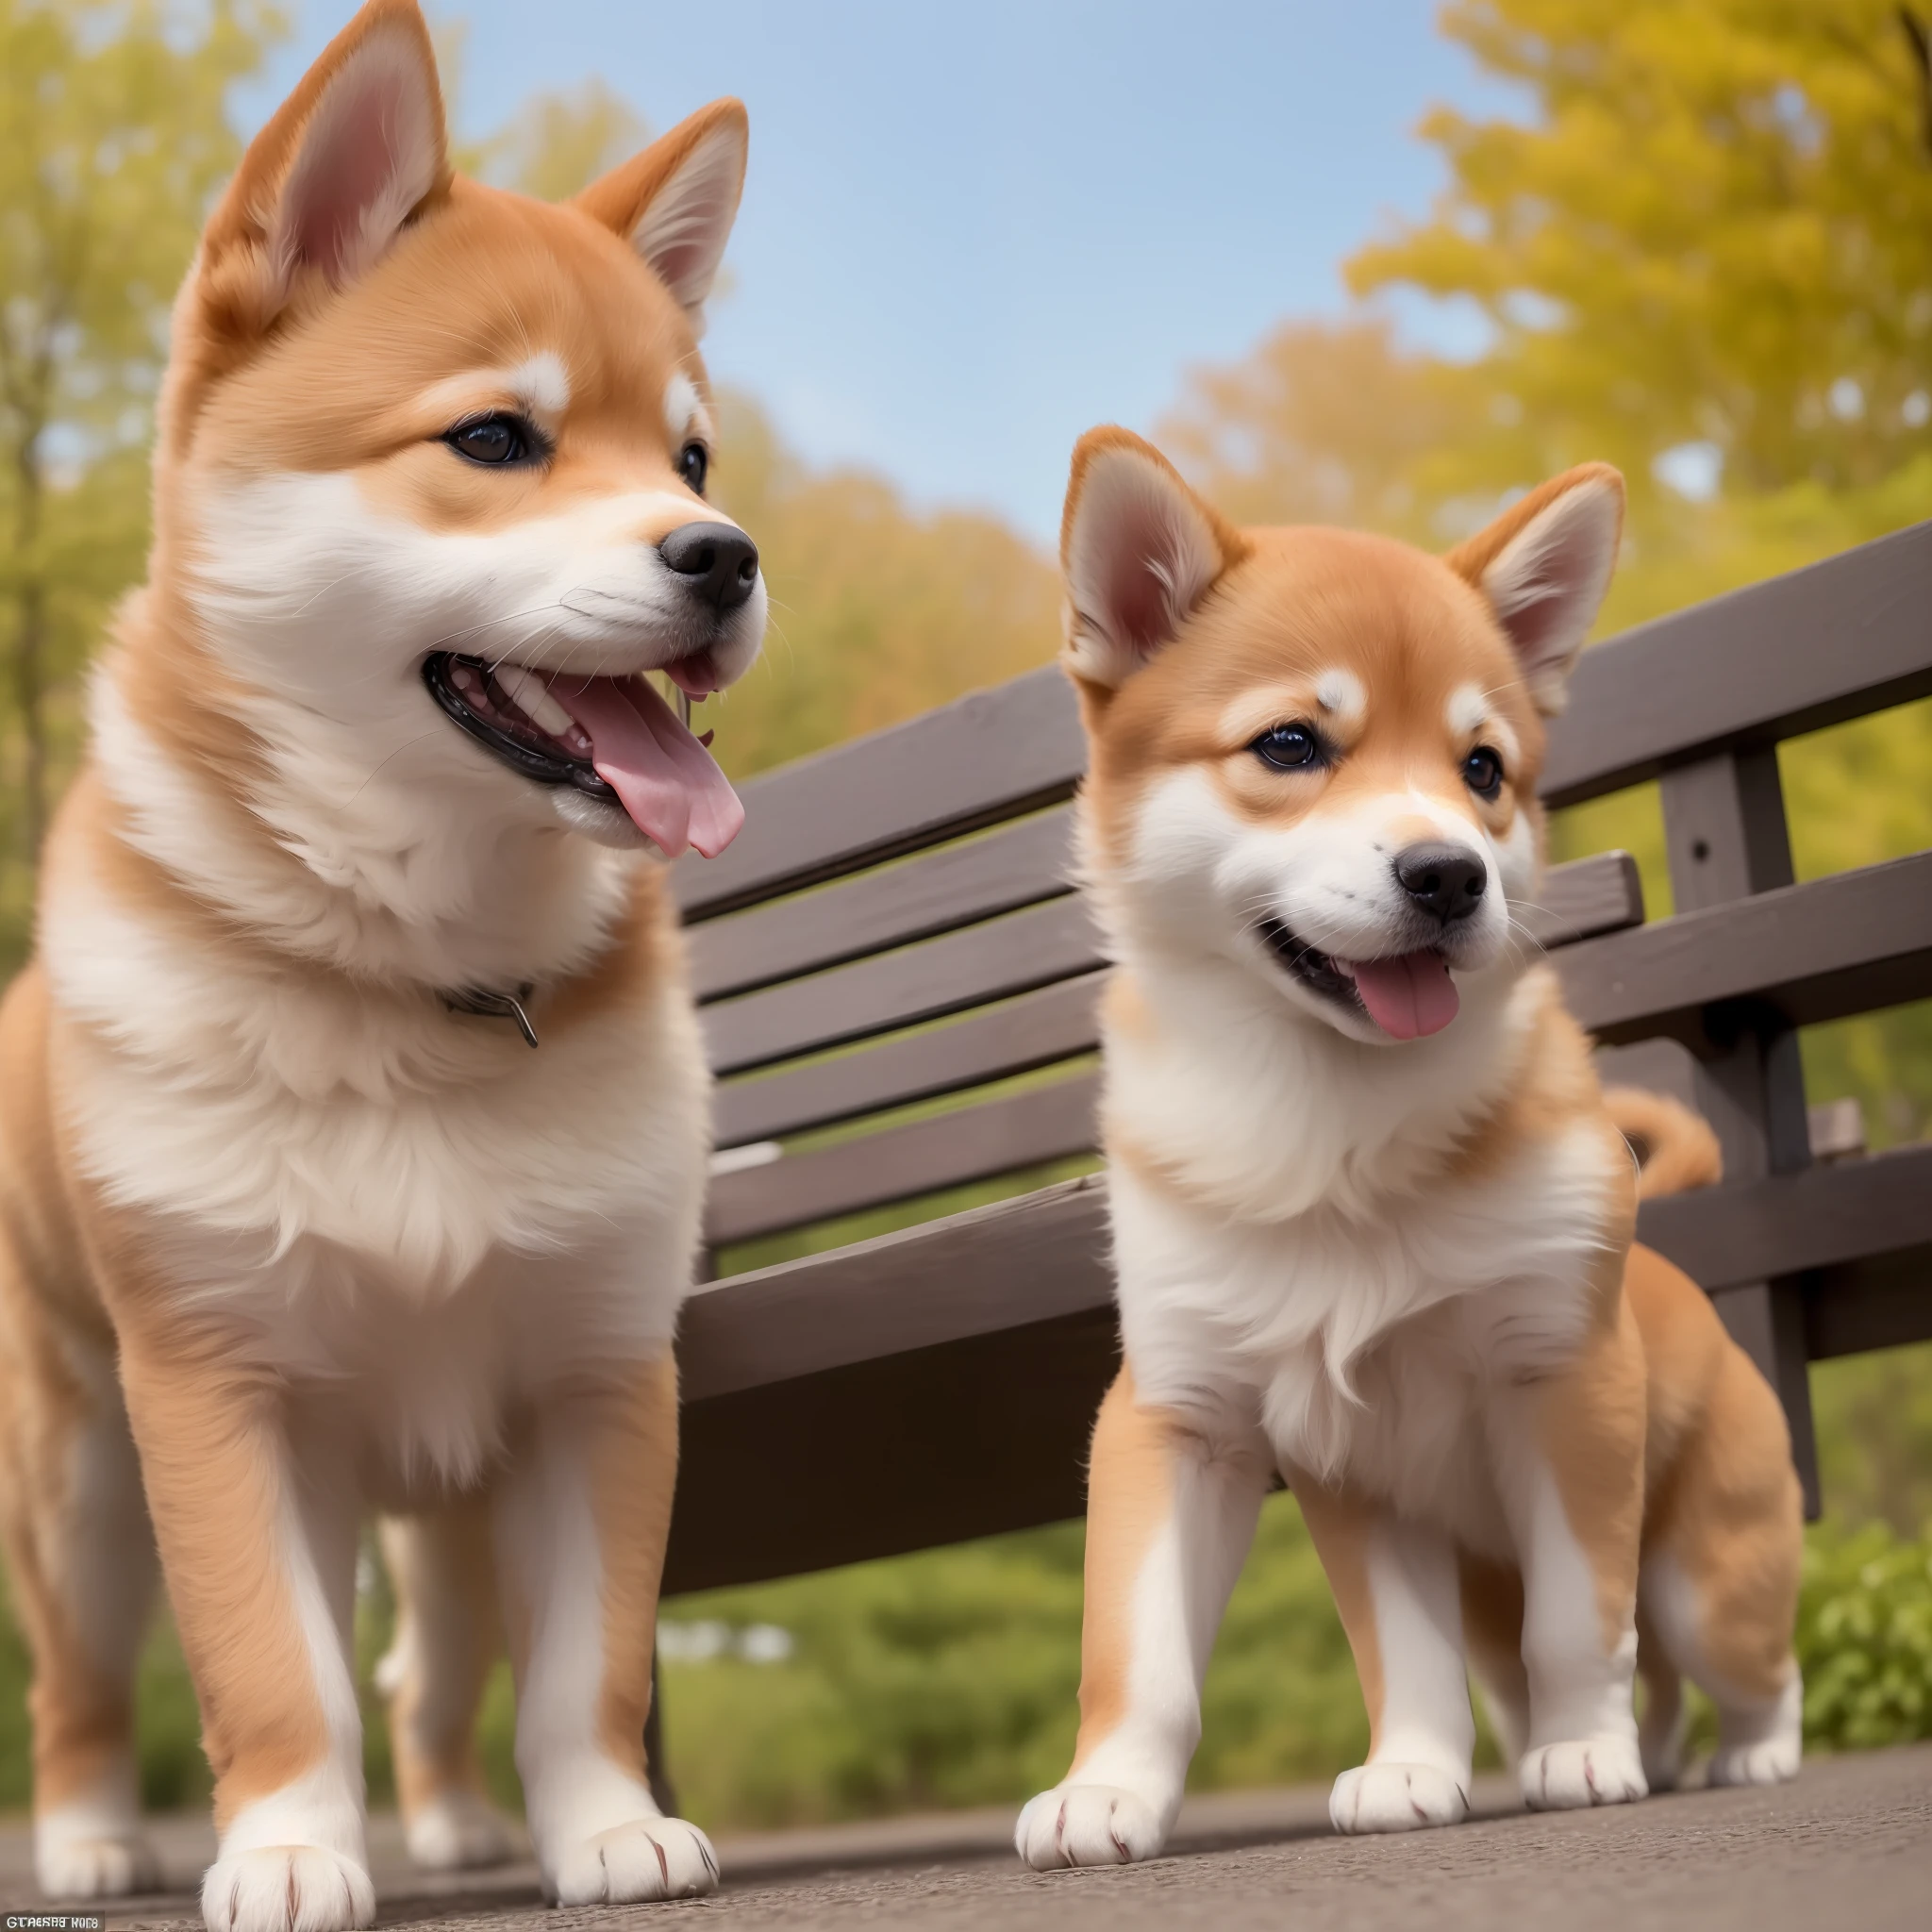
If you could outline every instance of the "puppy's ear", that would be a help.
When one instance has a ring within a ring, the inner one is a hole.
[[[1106,689],[1119,687],[1169,641],[1224,571],[1247,552],[1239,533],[1192,491],[1157,449],[1124,428],[1107,426],[1090,431],[1075,447],[1061,532],[1061,558],[1066,595],[1064,664],[1078,681]]]
[[[747,161],[748,122],[742,103],[726,97],[703,108],[633,158],[600,178],[575,197],[575,205],[627,240],[696,321],[711,289],[739,208]]]
[[[1616,560],[1624,514],[1624,488],[1620,472],[1606,464],[1588,464],[1547,481],[1447,556],[1447,564],[1482,593],[1515,650],[1533,701],[1545,716],[1556,716],[1564,708],[1567,677],[1603,601]]]
[[[194,275],[208,321],[230,335],[260,334],[297,294],[319,286],[338,290],[370,270],[422,205],[446,192],[450,177],[443,110],[431,40],[415,0],[371,0],[332,42],[250,146],[204,234]]]

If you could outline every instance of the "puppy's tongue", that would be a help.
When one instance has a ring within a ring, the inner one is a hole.
[[[1406,1041],[1439,1032],[1456,1017],[1460,1000],[1444,959],[1435,951],[1419,951],[1396,957],[1346,964],[1365,1008],[1383,1030],[1395,1039]]]
[[[555,678],[549,691],[591,739],[593,769],[613,788],[632,820],[671,858],[679,857],[689,845],[709,858],[723,851],[741,829],[745,816],[741,803],[707,749],[691,734],[647,678]]]

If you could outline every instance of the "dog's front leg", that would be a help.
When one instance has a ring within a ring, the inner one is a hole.
[[[1340,1832],[1378,1834],[1457,1823],[1466,1817],[1475,1733],[1467,1683],[1457,1557],[1451,1541],[1440,1528],[1400,1518],[1385,1507],[1294,1474],[1290,1479],[1328,1578],[1350,1641],[1370,1722],[1371,1746],[1366,1763],[1341,1774],[1331,1791],[1330,1819]]]
[[[1080,1697],[1081,1722],[1073,1767],[1061,1784],[1029,1801],[1016,1826],[1016,1849],[1035,1868],[1128,1862],[1158,1854],[1173,1824],[1200,1730],[1199,1693],[1216,1633],[1251,1541],[1273,1466],[1257,1433],[1234,1443],[1210,1440],[1172,1412],[1138,1405],[1130,1369],[1124,1367],[1102,1407],[1093,1436],[1090,1478]]]
[[[237,1368],[221,1349],[183,1350],[123,1329],[121,1372],[172,1605],[201,1707],[205,1746],[216,1778],[217,1859],[205,1877],[201,1903],[208,1932],[334,1932],[373,1923],[375,1903],[364,1849],[361,1725],[349,1653],[358,1511],[354,1486],[322,1429],[292,1423],[290,1400],[271,1377]]]
[[[496,1545],[518,1695],[516,1759],[525,1789],[527,1818],[546,1891],[558,1904],[631,1903],[706,1893],[717,1886],[716,1855],[696,1826],[662,1816],[646,1785],[642,1738],[650,1703],[657,1602],[676,1471],[676,1374],[669,1356],[542,1399],[529,1418],[497,1494]]]
[[[1642,1346],[1627,1306],[1620,1293],[1573,1359],[1534,1380],[1500,1387],[1491,1400],[1490,1433],[1496,1478],[1518,1553],[1524,1584],[1523,1654],[1529,1696],[1529,1738],[1519,1770],[1524,1795],[1531,1808],[1566,1808],[1625,1802],[1647,1796],[1634,1712],[1635,1614],[1643,1502],[1646,1396]]]

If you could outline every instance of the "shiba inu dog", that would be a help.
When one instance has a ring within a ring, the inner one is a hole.
[[[1341,1831],[1400,1831],[1465,1816],[1474,1735],[1465,1671],[1475,1674],[1530,1805],[1557,1808],[1633,1800],[1677,1774],[1681,1673],[1708,1690],[1721,1713],[1715,1780],[1770,1783],[1796,1773],[1801,1690],[1791,1649],[1802,1508],[1780,1406],[1692,1282],[1631,1240],[1640,1181],[1553,974],[1514,939],[1511,914],[1537,892],[1544,839],[1535,791],[1549,720],[1610,577],[1624,507],[1617,473],[1585,466],[1541,486],[1441,560],[1388,540],[1324,529],[1232,529],[1142,441],[1103,428],[1078,445],[1063,525],[1067,648],[1092,754],[1081,807],[1087,882],[1118,963],[1106,1006],[1104,1114],[1124,1362],[1092,1438],[1079,1743],[1066,1780],[1024,1807],[1017,1848],[1036,1867],[1144,1859],[1162,1848],[1199,1733],[1199,1685],[1264,1493],[1278,1471],[1297,1495],[1350,1637],[1372,1727],[1369,1761],[1337,1780],[1330,1813]],[[1644,1107],[1651,1189],[1716,1177],[1715,1141],[1685,1109]],[[1642,1726],[1634,1716],[1633,1674],[1648,1687]]]
[[[562,207],[452,178],[430,38],[408,0],[373,0],[332,44],[252,145],[208,225],[177,305],[155,461],[155,540],[147,583],[124,608],[92,689],[92,750],[45,852],[37,953],[0,1012],[0,1504],[15,1603],[33,1645],[36,1857],[48,1892],[100,1898],[155,1881],[137,1816],[129,1696],[158,1556],[203,1711],[221,1845],[202,1895],[210,1932],[368,1924],[360,1725],[348,1644],[361,1511],[385,1510],[401,1622],[385,1673],[410,1850],[432,1866],[484,1861],[504,1850],[473,1759],[473,1713],[501,1622],[518,1683],[517,1758],[544,1884],[559,1902],[646,1900],[709,1890],[716,1865],[704,1836],[651,1802],[641,1742],[677,1448],[672,1326],[692,1269],[706,1167],[708,1076],[658,854],[722,849],[741,816],[729,784],[644,674],[662,671],[694,697],[731,683],[758,652],[767,605],[754,542],[703,499],[713,430],[696,335],[742,187],[747,128],[738,103],[718,101]]]

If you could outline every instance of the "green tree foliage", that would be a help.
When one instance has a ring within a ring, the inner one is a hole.
[[[0,0],[0,646],[6,669],[0,702],[0,973],[20,955],[30,901],[32,868],[52,802],[71,765],[78,737],[74,675],[97,637],[110,600],[139,574],[146,529],[144,453],[166,338],[166,312],[213,191],[240,152],[224,109],[227,89],[256,69],[282,25],[279,12],[260,0],[216,0],[194,10],[144,0]]]
[[[721,398],[722,440],[714,494],[758,539],[771,592],[773,623],[763,657],[749,676],[705,713],[718,727],[717,752],[728,771],[739,776],[891,724],[1049,660],[1058,647],[1058,588],[1053,566],[1020,537],[991,517],[965,511],[917,516],[885,479],[858,471],[811,472],[788,452],[752,399],[736,393]]]

